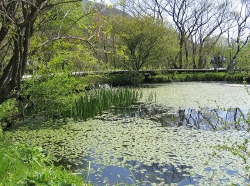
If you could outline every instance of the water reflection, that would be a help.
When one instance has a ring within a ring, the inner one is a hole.
[[[137,168],[132,171],[133,174],[138,183],[145,183],[142,185],[152,185],[152,183],[165,185],[164,184],[177,183],[181,182],[180,181],[185,179],[190,173],[185,170],[190,169],[193,167],[184,165],[175,166],[170,164],[170,165],[164,164],[166,165],[161,165],[158,163],[152,163],[152,165],[148,165],[141,163],[137,161],[128,161],[127,164]]]
[[[191,173],[186,170],[192,168],[191,166],[183,165],[179,165],[177,166],[165,164],[153,163],[149,165],[143,163],[135,160],[125,161],[125,166],[117,166],[112,165],[106,166],[102,164],[98,164],[92,163],[90,164],[91,174],[85,174],[85,180],[91,181],[95,186],[110,185],[123,184],[128,185],[128,184],[149,186],[153,183],[159,185],[164,185],[174,183],[179,183],[183,180],[190,178],[192,181],[192,183],[196,183],[188,176]],[[81,166],[83,167],[87,167],[89,162],[95,162],[94,158],[88,157],[88,161],[84,160]]]
[[[191,109],[174,109],[152,104],[142,104],[136,106],[136,107],[118,111],[117,109],[112,113],[103,114],[99,119],[103,117],[103,120],[114,121],[123,119],[124,121],[131,121],[131,118],[143,118],[155,121],[160,122],[163,127],[184,127],[188,129],[207,130],[227,130],[232,129],[243,130],[247,116],[247,111],[238,108],[220,109],[215,109],[203,108],[199,110],[190,108]],[[169,185],[177,182],[180,186],[190,184],[194,185],[198,184],[200,179],[202,179],[203,175],[196,174],[190,177],[190,170],[194,168],[192,166],[178,163],[174,165],[167,163],[147,163],[134,160],[126,161],[123,157],[109,157],[112,159],[117,158],[118,165],[106,165],[95,163],[96,161],[92,156],[97,152],[91,151],[86,159],[85,159],[82,167],[86,167],[86,162],[91,162],[92,173],[88,175],[88,179],[91,180],[94,185],[114,185],[118,183],[127,184],[147,185],[152,185],[152,183],[159,185]],[[134,142],[132,135],[131,138],[132,144],[122,144],[122,148],[128,149],[133,148]],[[173,152],[168,152],[163,155],[173,158],[173,162],[176,156]],[[239,173],[236,171],[232,172],[232,170],[225,168],[228,175],[234,175]],[[204,171],[212,174],[214,170],[208,167]],[[132,155],[123,153],[124,157]],[[101,153],[98,157],[102,159]],[[120,166],[118,162],[122,163]]]
[[[125,117],[138,117],[147,118],[151,120],[156,121],[161,123],[163,127],[178,127],[182,126],[188,129],[191,128],[201,130],[230,130],[234,129],[239,130],[245,130],[247,126],[247,115],[248,111],[237,108],[221,109],[217,109],[201,108],[200,110],[189,108],[191,109],[185,109],[163,108],[162,106],[152,105],[140,105],[138,109],[130,109],[125,112]]]

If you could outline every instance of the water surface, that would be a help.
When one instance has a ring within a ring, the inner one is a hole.
[[[156,103],[164,105],[170,107],[191,109],[190,108],[196,109],[203,108],[239,108],[245,110],[249,110],[250,96],[247,91],[249,89],[249,85],[245,86],[242,84],[215,83],[193,82],[180,82],[178,83],[160,84],[148,85],[148,88],[143,89],[144,96],[143,100],[147,100],[150,93],[155,92],[157,96],[156,97]]]
[[[226,185],[232,183],[244,185],[249,182],[245,170],[246,164],[239,158],[226,151],[216,151],[213,147],[220,144],[229,145],[233,142],[243,142],[244,138],[249,138],[249,134],[244,131],[244,123],[238,121],[242,114],[247,112],[250,99],[245,87],[241,85],[220,83],[194,83],[176,83],[155,85],[142,89],[144,96],[141,102],[146,102],[150,94],[156,95],[155,99],[152,104],[144,103],[137,105],[139,107],[128,108],[123,112],[107,112],[85,122],[70,122],[66,125],[59,122],[48,128],[45,123],[39,126],[34,123],[21,127],[10,134],[17,141],[23,140],[30,144],[43,146],[48,152],[60,158],[59,162],[66,164],[75,171],[85,175],[87,181],[91,182],[95,185],[122,185],[126,184],[145,185]],[[222,125],[225,121],[238,127],[229,127],[223,128]]]

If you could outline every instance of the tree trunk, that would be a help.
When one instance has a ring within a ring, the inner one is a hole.
[[[2,23],[3,25],[0,31],[1,38],[0,45],[4,41],[12,44],[11,57],[4,69],[1,75],[0,80],[0,104],[1,104],[8,99],[15,98],[20,94],[22,77],[24,73],[27,61],[29,41],[32,35],[34,30],[33,28],[34,22],[37,16],[36,14],[38,10],[37,6],[33,6],[26,2],[22,2],[22,10],[23,18],[21,22],[15,22],[9,19],[8,21]],[[20,9],[13,9],[12,4],[7,4],[6,6],[7,11],[6,14],[13,19],[15,19],[15,13]],[[5,11],[4,7],[1,3],[0,10]],[[3,13],[0,17],[7,19]],[[15,27],[14,33],[10,30]],[[13,28],[7,26],[11,23]],[[19,2],[13,2],[14,4]],[[7,5],[10,5],[9,8]]]
[[[183,64],[183,50],[184,40],[183,37],[180,41],[179,48],[178,56],[179,55],[178,57],[179,61],[178,68],[182,69],[183,66],[182,62]]]
[[[0,79],[0,104],[4,102],[4,101],[8,99],[17,97],[20,93],[21,89],[21,85],[22,77],[24,73],[26,65],[28,53],[28,50],[29,40],[31,36],[32,27],[31,24],[27,24],[24,28],[20,28],[18,29],[16,34],[15,35],[14,34],[12,39],[14,44],[13,49],[13,53],[11,58],[9,61],[8,65],[4,68],[3,73]]]

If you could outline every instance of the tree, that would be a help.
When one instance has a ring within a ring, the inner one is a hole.
[[[20,93],[21,87],[21,80],[26,66],[28,51],[29,40],[34,32],[34,24],[40,10],[44,9],[46,4],[44,1],[40,0],[30,3],[23,1],[9,1],[5,0],[0,2],[0,8],[1,24],[0,35],[1,53],[4,54],[4,58],[1,59],[1,63],[3,64],[6,56],[10,56],[9,62],[8,62],[2,71],[0,81],[0,104],[4,102],[6,99],[16,97]]]
[[[215,6],[212,1],[208,1],[200,0],[201,1],[183,0],[180,1],[176,0],[160,0],[162,1],[155,0],[155,2],[158,6],[156,7],[161,7],[167,15],[167,17],[171,17],[179,36],[179,49],[178,56],[179,64],[176,64],[175,68],[183,68],[183,56],[185,56],[186,64],[188,61],[189,53],[187,40],[191,40],[191,37],[196,36],[199,30],[204,30],[204,26],[210,23],[212,19],[216,23],[210,31],[211,33],[208,32],[208,35],[211,35],[221,24],[220,20],[224,21],[225,14],[221,14],[221,10],[216,8],[218,14],[216,19],[213,11],[212,15],[210,12]],[[217,7],[221,7],[219,4]]]
[[[20,94],[22,77],[24,73],[25,69],[27,65],[28,53],[30,40],[33,35],[35,31],[34,26],[37,19],[39,15],[45,11],[47,11],[51,8],[57,6],[62,3],[66,3],[70,2],[72,3],[78,1],[54,1],[34,0],[30,1],[22,0],[17,1],[11,0],[2,0],[0,3],[0,22],[1,20],[0,29],[0,51],[3,57],[1,59],[1,64],[0,91],[0,104],[7,100],[7,99],[16,97]]]
[[[232,26],[228,31],[228,44],[230,48],[230,59],[229,64],[227,68],[229,69],[233,69],[233,68],[237,63],[236,59],[240,53],[243,48],[249,43],[250,31],[250,8],[249,1],[243,0],[241,3],[236,6],[235,4],[232,4],[230,13],[232,22]]]
[[[193,68],[204,68],[206,64],[207,60],[207,56],[208,56],[215,45],[220,39],[222,35],[226,32],[230,23],[228,8],[229,3],[227,2],[222,2],[224,3],[219,2],[213,3],[215,2],[206,2],[204,3],[208,3],[206,7],[207,7],[206,11],[202,12],[199,18],[198,23],[201,25],[191,37],[193,46]],[[196,62],[195,58],[197,55],[198,62]],[[203,6],[205,5],[200,5]]]
[[[22,0],[17,1],[13,0],[2,0],[0,3],[0,51],[1,55],[0,64],[0,104],[4,102],[5,100],[16,97],[20,94],[22,77],[26,68],[29,55],[33,55],[38,50],[35,49],[29,53],[30,41],[36,30],[39,29],[40,24],[45,24],[43,23],[49,19],[37,19],[47,14],[47,18],[53,18],[53,14],[52,16],[49,15],[52,8],[56,8],[61,5],[71,3],[82,2],[82,0],[59,0],[61,1],[53,0],[48,1],[46,0],[34,0],[30,1]],[[64,33],[62,33],[59,31],[53,36],[46,41],[44,41],[42,45],[52,42],[56,40],[65,38],[65,32],[70,31],[68,30],[76,24],[68,26]],[[67,39],[77,39],[87,41],[87,40],[74,36],[68,37],[67,35]],[[79,20],[87,14],[83,14],[79,19],[75,21],[75,24]]]
[[[119,53],[124,53],[125,60],[127,69],[134,70],[139,70],[146,64],[151,62],[151,63],[155,62],[159,60],[159,55],[163,55],[164,50],[161,48],[164,42],[164,38],[167,36],[167,32],[162,22],[149,16],[145,16],[141,18],[139,17],[133,18],[129,18],[118,16],[113,22],[112,33],[117,36],[121,40],[122,44],[117,47],[123,50]]]
[[[247,75],[249,75],[250,69],[250,43],[249,43],[243,47],[238,54],[237,60],[237,64],[232,64],[232,67],[236,67],[239,68],[247,73]]]
[[[90,70],[90,66],[97,65],[97,60],[93,54],[97,53],[94,45],[93,44],[93,40],[97,34],[93,32],[94,28],[93,28],[96,22],[92,21],[92,17],[94,17],[96,9],[93,7],[90,12],[84,12],[81,2],[78,3],[75,3],[70,6],[66,4],[59,6],[51,8],[49,12],[46,12],[38,17],[36,26],[38,29],[34,34],[31,41],[30,46],[30,54],[29,65],[29,69],[45,68],[49,68],[51,70],[62,70],[66,69],[72,71]],[[87,16],[89,14],[92,16]]]

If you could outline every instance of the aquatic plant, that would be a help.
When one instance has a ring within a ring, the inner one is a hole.
[[[159,184],[177,183],[190,176],[196,179],[198,185],[226,185],[232,180],[237,179],[243,183],[245,178],[239,178],[241,170],[245,169],[239,158],[235,157],[227,151],[219,158],[215,156],[210,157],[214,150],[209,147],[224,144],[225,138],[230,137],[234,142],[239,136],[238,132],[188,130],[183,127],[178,128],[176,127],[169,128],[161,127],[161,123],[153,122],[148,119],[134,118],[117,118],[113,115],[106,113],[100,117],[107,120],[90,119],[85,122],[70,122],[66,124],[51,121],[41,124],[31,122],[6,133],[14,141],[23,141],[23,143],[42,146],[46,149],[47,153],[57,157],[59,162],[75,166],[80,173],[85,173],[86,166],[90,170],[86,174],[91,182],[95,179],[100,180],[103,185],[105,176],[101,177],[105,169],[108,175],[112,169],[123,171],[127,167],[126,181],[133,182],[135,184],[140,183]],[[125,178],[121,175],[120,179],[113,170],[113,177],[117,177],[115,184],[119,179],[121,184]],[[232,175],[229,170],[235,170],[235,166],[239,171]],[[213,170],[218,170],[212,177],[209,167]],[[203,175],[202,180],[196,174]],[[127,180],[127,177],[131,177],[132,181]],[[224,145],[230,145],[229,140]],[[91,161],[88,165],[83,163]],[[211,176],[214,180],[210,180]]]
[[[214,150],[213,156],[214,155],[215,155],[220,158],[220,157],[224,156],[224,152],[229,152],[233,155],[240,158],[241,162],[240,163],[244,166],[245,170],[240,173],[240,176],[246,179],[250,184],[250,140],[249,142],[250,134],[250,111],[247,111],[249,112],[245,115],[241,112],[239,113],[239,117],[238,119],[235,113],[233,122],[228,123],[224,123],[224,126],[220,127],[222,128],[226,128],[230,127],[234,130],[240,130],[242,133],[241,137],[234,141],[230,138],[228,138],[224,139],[230,144],[226,143],[222,144],[213,146]],[[234,182],[232,184],[236,185]]]
[[[157,95],[156,92],[152,92],[154,91],[150,92],[150,94],[148,96],[147,102],[154,102],[152,101],[156,102]]]
[[[132,89],[126,88],[96,88],[96,83],[100,83],[101,76],[96,76],[96,79],[92,76],[87,78],[83,77],[79,78],[73,76],[69,72],[65,72],[61,73],[55,72],[49,75],[47,71],[45,74],[39,75],[34,75],[34,77],[25,81],[25,87],[23,95],[30,95],[28,102],[32,103],[32,108],[28,110],[27,108],[20,106],[20,110],[22,110],[24,116],[34,116],[32,117],[45,116],[45,120],[54,119],[64,119],[72,117],[76,120],[80,119],[85,120],[88,118],[92,117],[106,109],[112,106],[126,107],[136,101],[140,99],[140,95],[139,90]],[[94,85],[94,89],[90,90],[85,90],[89,83]]]
[[[94,116],[103,111],[108,109],[113,106],[118,107],[127,107],[131,105],[137,101],[142,98],[142,93],[141,91],[137,89],[127,88],[104,88],[100,89],[95,89],[91,91],[89,91],[79,97],[79,99],[75,101],[75,103],[70,112],[71,116],[75,121],[80,120],[85,120]],[[65,113],[63,117],[71,117]]]
[[[179,182],[186,179],[191,179],[195,180],[194,185],[228,185],[232,183],[243,185],[247,182],[246,177],[242,177],[246,167],[242,158],[231,153],[235,151],[236,146],[231,150],[224,148],[216,151],[212,148],[217,146],[232,147],[232,143],[237,142],[240,146],[240,142],[244,143],[244,140],[240,141],[237,139],[242,139],[242,133],[238,131],[204,131],[191,128],[188,130],[184,127],[163,127],[149,116],[141,118],[132,118],[121,114],[115,115],[109,112],[102,112],[104,113],[85,122],[76,122],[69,120],[67,124],[57,121],[49,121],[36,124],[34,120],[27,123],[15,130],[6,132],[15,141],[22,141],[28,144],[33,144],[45,147],[47,152],[59,158],[58,162],[73,162],[77,168],[82,167],[83,161],[87,161],[91,160],[89,175],[97,179],[102,181],[102,170],[111,167],[117,167],[123,170],[124,164],[132,172],[136,180],[131,181],[136,184],[145,181],[149,181],[156,184],[179,183],[175,180],[170,180],[167,178],[178,178]],[[239,94],[244,95],[238,88],[233,88],[227,85],[215,84],[211,87],[210,84],[199,84],[199,87],[205,86],[201,90],[197,88],[197,83],[177,83],[176,86],[169,84],[167,89],[165,86],[161,89],[162,94],[159,94],[158,85],[154,90],[161,99],[157,99],[157,102],[169,106],[183,106],[180,97],[188,96],[192,95],[197,101],[197,94],[204,99],[204,93],[208,94],[212,97],[206,98],[211,100],[215,94],[219,99],[215,106],[217,107],[222,101],[224,105],[228,106],[224,99],[225,95],[228,100],[232,99],[238,103],[235,95]],[[197,103],[192,100],[189,103],[185,98],[184,106],[195,107]],[[209,105],[205,100],[203,105],[198,105],[213,107],[214,103]],[[152,93],[152,89],[149,89],[145,98]],[[177,87],[181,89],[182,93],[178,94]],[[245,152],[244,147],[238,146],[243,150],[237,152]],[[221,97],[214,93],[217,91],[220,92]],[[173,92],[176,96],[176,100],[170,100],[173,99]],[[172,114],[165,110],[164,113]],[[122,175],[120,181],[122,185]],[[89,95],[92,91],[88,91]],[[231,143],[228,139],[232,139]],[[96,90],[93,90],[93,95]]]

